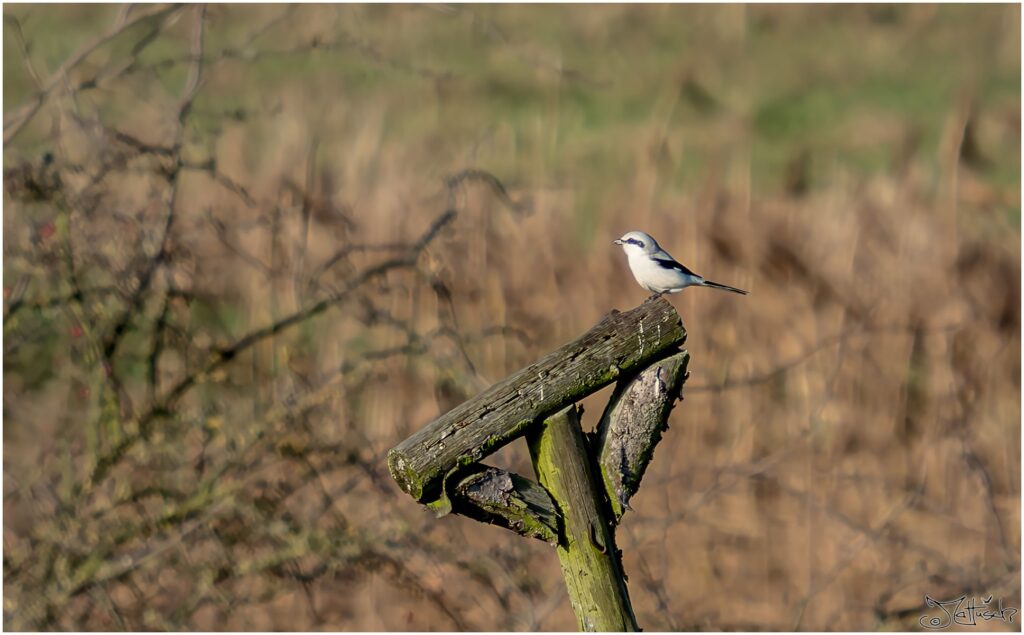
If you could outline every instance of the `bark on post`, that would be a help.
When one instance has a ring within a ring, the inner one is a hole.
[[[539,539],[553,545],[557,543],[560,529],[558,513],[547,491],[536,483],[519,475],[480,464],[466,475],[461,476],[452,488],[453,511],[480,521],[504,527],[522,535]]]
[[[445,498],[444,481],[455,469],[473,464],[524,433],[528,427],[559,411],[632,371],[638,371],[680,345],[686,339],[682,322],[672,305],[662,297],[624,313],[613,311],[583,336],[553,352],[443,415],[396,446],[387,454],[390,472],[403,490],[421,503],[433,503]]]
[[[653,456],[654,450],[667,426],[668,417],[677,399],[681,398],[682,387],[686,377],[689,358],[688,352],[682,351],[646,368],[634,378],[619,383],[613,393],[597,428],[595,450],[602,479],[617,523],[628,507],[628,502],[639,488],[642,477]]]
[[[619,552],[615,546],[613,523],[600,482],[595,476],[590,452],[581,429],[578,410],[574,406],[551,417],[528,435],[531,456],[540,482],[551,495],[563,521],[557,551],[572,606],[581,631],[639,631],[629,598]]]

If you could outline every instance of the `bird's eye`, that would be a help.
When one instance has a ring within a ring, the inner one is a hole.
[[[645,247],[643,241],[638,240],[634,240],[635,243],[638,247],[643,248]]]

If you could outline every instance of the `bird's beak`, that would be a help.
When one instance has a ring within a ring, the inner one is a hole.
[[[613,244],[620,245],[624,244],[622,243],[624,242],[620,239],[617,239],[613,241]]]

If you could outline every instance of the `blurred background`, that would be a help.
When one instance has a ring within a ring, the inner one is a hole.
[[[699,288],[671,297],[688,327],[691,377],[618,538],[639,624],[647,630],[918,630],[925,598],[992,597],[1020,608],[1020,172],[1020,6],[917,5],[598,6],[4,5],[4,386],[4,625],[6,629],[575,630],[557,559],[551,547],[462,517],[434,518],[397,488],[385,469],[385,451],[433,418],[590,328],[604,313],[644,301],[613,238],[641,228],[699,274],[752,291],[746,298]],[[516,442],[490,462],[533,477],[525,445]],[[608,390],[587,399],[584,427],[593,427]],[[984,627],[1019,629],[996,618]]]

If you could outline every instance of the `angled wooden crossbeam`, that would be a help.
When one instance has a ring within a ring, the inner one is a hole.
[[[396,446],[387,454],[390,473],[403,490],[441,515],[453,512],[555,545],[571,601],[581,631],[638,630],[629,597],[619,551],[615,545],[615,528],[637,490],[688,374],[689,353],[679,349],[687,335],[678,314],[664,298],[657,298],[623,314],[614,310],[585,334],[446,413]],[[526,435],[539,484],[525,477],[479,463],[481,459],[520,436]],[[579,400],[613,382],[618,382],[593,436],[581,430]]]

